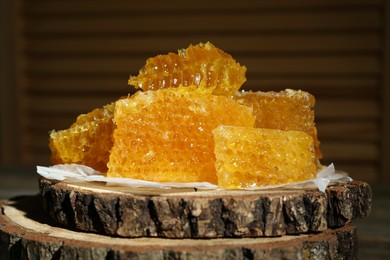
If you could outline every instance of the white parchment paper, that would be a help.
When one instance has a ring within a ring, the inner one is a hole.
[[[126,178],[107,178],[104,174],[97,171],[90,167],[77,164],[59,164],[48,167],[42,166],[37,166],[37,173],[43,177],[48,179],[62,181],[69,183],[92,182],[105,182],[107,186],[115,185],[116,186],[127,186],[135,188],[139,187],[148,188],[166,189],[175,188],[217,189],[223,189],[222,187],[206,182],[179,183],[169,182],[155,182]],[[316,178],[300,182],[270,186],[259,186],[247,188],[243,190],[259,190],[280,188],[303,189],[317,189],[325,193],[326,186],[333,184],[338,184],[347,183],[353,180],[346,173],[342,172],[336,171],[334,165],[331,164],[317,173]]]

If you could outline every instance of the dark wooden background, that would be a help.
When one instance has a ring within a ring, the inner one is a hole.
[[[307,90],[316,96],[316,118],[321,146],[325,156],[323,163],[335,162],[336,168],[347,171],[353,178],[371,182],[390,182],[389,148],[390,54],[389,3],[383,0],[277,1],[211,1],[207,0],[191,1],[117,1],[31,0],[1,1],[1,75],[0,79],[1,95],[1,165],[49,165],[48,134],[50,130],[67,128],[75,119],[78,114],[87,112],[134,91],[126,82],[130,74],[135,75],[149,57],[187,47],[191,43],[210,41],[233,56],[239,62],[248,68],[245,89],[268,91],[289,88]]]

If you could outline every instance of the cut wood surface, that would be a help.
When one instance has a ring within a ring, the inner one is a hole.
[[[53,223],[41,209],[41,198],[37,196],[20,198],[8,201],[0,201],[0,259],[357,259],[357,236],[355,227],[350,224],[336,229],[328,229],[321,233],[296,236],[284,236],[268,238],[264,237],[258,238],[230,238],[208,239],[179,239],[157,238],[121,238],[74,231],[60,227]]]
[[[326,194],[316,190],[281,189],[249,191],[241,190],[209,190],[179,189],[147,189],[106,186],[100,183],[91,183],[78,185],[44,179],[40,179],[40,189],[45,210],[56,223],[72,229],[115,236],[128,237],[202,238],[208,238],[267,237],[318,232],[331,228],[337,228],[345,225],[353,219],[366,217],[370,213],[372,192],[370,186],[366,183],[356,181],[346,184],[327,187]]]

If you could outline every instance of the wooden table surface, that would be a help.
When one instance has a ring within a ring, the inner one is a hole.
[[[371,184],[373,191],[373,201],[371,214],[368,218],[354,221],[354,223],[357,227],[359,239],[359,259],[390,259],[390,185],[375,184]],[[23,196],[34,195],[38,193],[38,182],[39,176],[35,172],[35,168],[31,167],[0,166],[0,199],[7,199],[18,196]]]

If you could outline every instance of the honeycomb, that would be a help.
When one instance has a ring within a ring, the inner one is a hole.
[[[218,178],[218,185],[227,188],[244,188],[256,186],[264,186],[295,182],[314,178],[316,171],[316,167],[314,150],[312,137],[304,132],[296,131],[288,131],[271,129],[229,126],[219,126],[213,132],[215,143],[216,169]]]
[[[178,54],[174,53],[169,53],[166,55],[160,55],[148,59],[145,66],[141,69],[138,76],[130,76],[128,84],[144,90],[154,90],[172,87],[197,85],[212,89],[213,94],[222,95],[231,95],[235,93],[246,80],[245,76],[246,68],[235,61],[232,56],[215,47],[214,45],[209,42],[205,44],[201,43],[197,45],[191,45],[186,49],[178,51]]]
[[[115,126],[113,122],[113,115],[115,103],[112,103],[101,108],[95,109],[87,114],[79,115],[75,122],[68,129],[59,131],[50,131],[49,147],[51,151],[51,158],[52,164],[66,164],[75,163],[89,166],[103,173],[107,172],[107,164],[109,157],[109,152],[112,146],[112,141],[111,137]]]
[[[322,153],[320,149],[320,143],[317,134],[317,129],[315,125],[315,116],[314,112],[315,98],[310,94],[304,91],[288,89],[280,92],[238,92],[234,97],[239,103],[253,107],[253,110],[256,117],[255,127],[262,128],[302,131],[313,137],[315,150],[317,159],[322,159]]]
[[[189,87],[181,87],[177,88],[170,88],[153,91],[138,92],[129,98],[116,101],[114,120],[117,126],[113,134],[114,143],[112,148],[108,165],[107,177],[124,177],[161,182],[194,182],[203,181],[217,184],[212,130],[221,124],[253,127],[255,120],[250,107],[240,105],[228,97],[213,95],[206,91]]]

